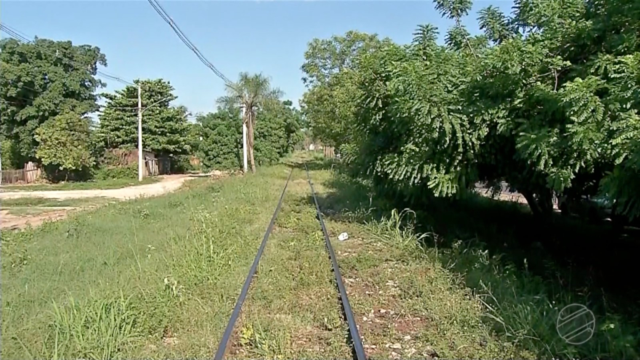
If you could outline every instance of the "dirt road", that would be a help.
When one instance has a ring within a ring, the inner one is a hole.
[[[147,185],[133,186],[119,189],[97,190],[47,191],[34,191],[6,192],[0,193],[0,207],[3,200],[29,197],[57,199],[61,200],[68,199],[106,197],[120,200],[135,199],[133,198],[156,196],[171,192],[177,189],[186,181],[194,178],[187,175],[167,175],[159,182]],[[35,215],[22,215],[18,216],[10,214],[8,210],[0,210],[0,229],[21,229],[30,226],[37,226],[46,221],[53,221],[65,218],[71,211],[83,209],[85,207],[77,208],[52,208],[48,211]]]
[[[127,187],[118,189],[100,190],[40,191],[32,191],[4,192],[0,193],[0,200],[29,197],[59,199],[69,199],[99,197],[106,197],[124,200],[142,197],[158,196],[176,190],[187,180],[193,179],[187,175],[167,175],[159,182],[151,184]]]

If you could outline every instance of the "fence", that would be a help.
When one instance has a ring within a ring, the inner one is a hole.
[[[323,153],[325,158],[334,158],[335,156],[335,151],[334,147],[329,146],[325,146],[324,148],[323,146]]]
[[[159,171],[157,159],[149,159],[145,160],[146,165],[145,168],[145,176],[157,176],[159,173]]]
[[[41,177],[42,173],[41,169],[37,167],[35,163],[30,162],[25,165],[24,169],[12,170],[1,170],[1,184],[33,183]]]

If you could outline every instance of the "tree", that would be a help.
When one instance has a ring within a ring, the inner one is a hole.
[[[218,109],[217,113],[211,113],[197,116],[196,121],[201,128],[202,140],[198,149],[198,152],[202,160],[204,167],[208,169],[225,170],[236,169],[241,166],[242,124],[238,108],[231,111],[224,109]]]
[[[218,99],[218,104],[229,110],[230,108],[243,106],[245,110],[244,115],[243,122],[247,127],[247,147],[250,164],[252,172],[255,172],[254,141],[254,131],[256,124],[258,110],[278,103],[280,98],[283,94],[281,90],[271,87],[270,79],[261,74],[256,74],[252,75],[244,72],[239,74],[239,80],[235,83],[226,85],[227,95]]]
[[[198,152],[206,168],[213,169],[236,169],[241,165],[242,129],[242,122],[239,108],[231,106],[221,106],[216,113],[212,113],[197,116],[197,125],[200,129],[201,141],[198,148]],[[292,107],[291,101],[276,102],[257,110],[257,115],[261,120],[255,124],[255,162],[260,165],[269,164],[277,161],[292,151],[296,145],[302,141],[302,133],[300,129],[301,113]]]
[[[261,165],[274,163],[286,155],[293,151],[295,146],[299,144],[303,139],[300,124],[302,120],[300,112],[292,107],[292,102],[287,100],[280,103],[269,106],[260,112],[261,120],[256,126],[256,145],[255,149],[256,157],[256,162]]]
[[[35,130],[35,139],[39,144],[35,154],[43,164],[53,167],[55,172],[59,170],[65,171],[65,177],[70,171],[86,169],[94,164],[94,159],[91,155],[90,142],[90,120],[76,113],[66,113],[57,116],[47,121]]]
[[[159,155],[178,155],[190,152],[188,135],[189,125],[187,118],[188,110],[183,106],[171,107],[170,103],[178,98],[173,93],[174,89],[169,82],[162,79],[154,80],[136,80],[135,84],[141,87],[143,118],[142,124],[143,146],[145,150],[151,151]],[[99,134],[107,149],[124,148],[137,148],[138,138],[138,86],[128,86],[114,94],[103,94],[104,98],[108,101],[100,118]]]
[[[481,11],[479,21],[485,35],[471,37],[461,24],[472,4],[466,0],[436,0],[436,8],[446,17],[456,21],[445,38],[446,46],[438,46],[434,41],[437,30],[431,25],[421,25],[414,35],[414,43],[408,46],[389,45],[355,55],[348,63],[357,65],[331,68],[333,56],[339,51],[329,50],[305,68],[315,74],[310,81],[304,80],[309,89],[304,96],[304,109],[315,132],[345,143],[345,158],[353,174],[371,177],[379,190],[418,201],[433,196],[454,196],[479,180],[491,182],[507,181],[525,196],[534,214],[543,215],[551,213],[553,194],[589,195],[604,191],[621,200],[622,213],[640,215],[639,188],[628,184],[640,183],[638,159],[640,64],[639,43],[640,3],[629,0],[516,1],[514,14],[509,18],[492,6]],[[336,109],[348,109],[349,116],[337,115]],[[339,96],[342,92],[356,96]],[[338,126],[338,134],[331,133]]]
[[[356,71],[344,70],[332,76],[325,84],[315,86],[303,95],[302,104],[302,109],[309,123],[309,127],[315,138],[323,141],[326,145],[339,147],[348,142],[352,131],[348,128],[354,124],[353,117],[356,103],[352,100],[360,95],[359,90],[356,86],[355,81]]]
[[[374,52],[392,43],[389,39],[380,40],[376,34],[368,34],[355,31],[349,31],[343,36],[334,36],[330,39],[326,40],[315,39],[310,42],[305,53],[305,63],[301,66],[304,73],[303,82],[308,89],[301,102],[301,108],[312,132],[314,137],[329,145],[339,147],[347,142],[351,132],[348,128],[354,123],[353,119],[356,102],[353,100],[359,96],[355,81],[358,58],[366,54]]]
[[[12,142],[19,157],[16,162],[35,160],[38,143],[34,136],[35,131],[47,121],[61,114],[72,112],[84,115],[98,110],[96,90],[106,85],[95,77],[98,65],[106,66],[106,59],[98,47],[86,45],[74,45],[69,41],[55,41],[44,39],[37,39],[30,43],[21,43],[13,39],[0,40],[0,115],[3,121],[0,130],[5,137]]]

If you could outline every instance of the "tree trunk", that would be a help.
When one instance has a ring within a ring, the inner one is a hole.
[[[248,131],[248,145],[249,159],[252,173],[255,173],[256,169],[255,167],[254,148],[254,127],[255,123],[254,118],[255,114],[251,110],[249,113],[249,120],[247,125]]]
[[[553,202],[552,193],[550,189],[545,189],[539,193],[537,197],[534,194],[534,192],[528,190],[526,191],[520,191],[525,198],[534,216],[546,216],[550,215],[553,211]]]
[[[553,212],[553,191],[549,189],[544,189],[540,194],[539,201],[541,209],[542,210],[544,215],[551,215]]]

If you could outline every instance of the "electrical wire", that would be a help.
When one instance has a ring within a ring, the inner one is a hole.
[[[195,53],[202,63],[206,66],[217,76],[224,81],[226,85],[233,88],[233,82],[230,80],[211,63],[189,39],[170,16],[163,7],[159,4],[157,0],[148,0],[149,3],[159,15],[172,29],[180,39],[191,51]]]
[[[4,32],[16,40],[27,43],[34,43],[30,40],[19,31],[3,23],[0,23],[0,30]],[[127,85],[136,86],[131,82],[127,81],[117,76],[110,74],[104,72],[96,69],[97,74],[102,76]],[[63,61],[77,69],[82,69],[86,68],[86,65],[78,63],[68,59],[61,58]]]
[[[33,41],[29,40],[26,35],[18,30],[7,25],[3,23],[0,23],[0,30],[8,34],[16,40],[27,43],[33,43]],[[125,84],[134,86],[136,85],[119,77],[100,71],[96,72],[101,75],[115,80]],[[101,111],[107,108],[112,109],[120,109],[124,110],[133,109],[137,110],[139,107],[116,107],[100,104],[96,105],[101,108],[97,111]],[[84,65],[78,66],[78,63],[72,61],[68,59],[62,59],[62,60],[72,64],[76,69],[85,67]],[[35,99],[30,99],[14,96],[12,98],[28,101],[32,101]],[[23,85],[22,87],[32,91],[38,92],[38,90]],[[12,102],[2,99],[6,103],[12,104]],[[226,81],[230,81],[225,77],[220,73]],[[163,11],[162,7],[158,4],[159,8]]]

